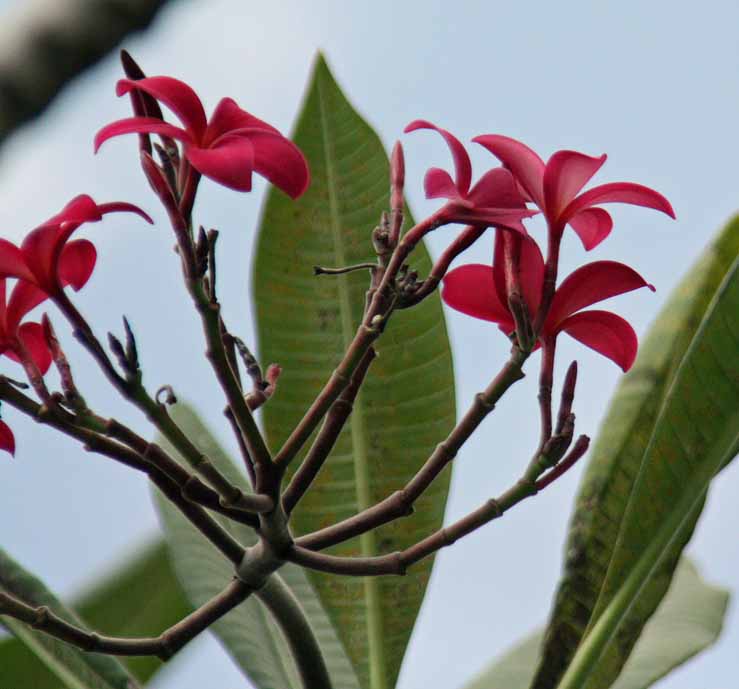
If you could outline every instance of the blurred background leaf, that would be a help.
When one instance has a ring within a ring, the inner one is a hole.
[[[192,607],[185,599],[170,564],[165,543],[158,540],[131,557],[118,568],[101,577],[95,585],[73,602],[71,607],[88,626],[107,635],[132,637],[155,636],[189,613]],[[9,687],[32,687],[36,689],[57,689],[58,678],[48,670],[19,639],[9,638],[0,642],[0,665],[3,669],[3,677]],[[146,682],[164,664],[156,657],[132,657],[119,659],[140,682]]]
[[[10,631],[34,656],[36,664],[43,663],[56,679],[53,687],[59,687],[59,682],[70,689],[134,689],[136,683],[117,658],[100,654],[88,653],[59,640],[9,616],[0,616],[0,624]],[[11,558],[5,551],[0,549],[0,590],[5,592],[33,607],[45,606],[61,618],[78,626],[84,626],[80,619],[70,610],[36,577]],[[2,680],[5,687],[16,689],[40,689],[34,682],[33,674],[24,674],[22,664],[17,664],[9,657],[10,665],[2,665]]]
[[[676,571],[670,588],[654,615],[647,623],[620,675],[611,689],[645,689],[702,650],[713,644],[720,635],[729,600],[729,592],[725,589],[708,584],[700,576],[695,565],[688,559],[682,558]],[[528,689],[538,664],[544,632],[540,630],[520,642],[463,689]]]

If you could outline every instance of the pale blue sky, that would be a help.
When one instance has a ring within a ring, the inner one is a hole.
[[[173,2],[150,31],[125,43],[148,72],[174,75],[192,83],[210,109],[221,96],[232,95],[244,107],[286,131],[290,130],[316,49],[323,49],[341,85],[389,146],[408,122],[421,116],[449,129],[463,139],[494,131],[523,139],[545,157],[561,147],[610,156],[597,181],[634,181],[656,187],[673,202],[679,221],[640,208],[614,207],[615,229],[611,238],[587,257],[574,240],[565,245],[565,262],[571,267],[596,258],[629,262],[658,288],[625,296],[612,304],[641,334],[712,233],[739,207],[737,178],[739,103],[739,6],[734,2],[455,2],[312,2],[246,3],[236,0]],[[0,151],[0,226],[14,240],[80,192],[100,200],[126,199],[154,212],[160,229],[112,218],[90,229],[100,253],[96,274],[77,299],[101,333],[118,327],[123,312],[135,323],[146,368],[185,396],[196,396],[225,443],[230,441],[220,417],[221,402],[205,368],[177,343],[196,341],[197,330],[178,283],[166,225],[140,173],[131,141],[111,142],[97,158],[92,156],[92,134],[102,125],[127,113],[127,104],[113,95],[119,67],[113,56],[73,84],[39,121],[21,131]],[[440,555],[401,675],[400,689],[457,689],[496,654],[545,620],[560,568],[562,546],[579,469],[556,486]],[[83,452],[7,410],[5,417],[17,432],[17,459],[0,458],[0,544],[60,592],[73,594],[158,529],[144,480]],[[529,449],[517,446],[535,418],[533,376],[520,385],[458,457],[447,519],[459,517],[514,481]],[[253,233],[264,185],[243,196],[204,184],[198,219],[221,230],[231,246],[218,278],[232,296],[228,319],[253,342],[247,291]],[[717,481],[690,550],[708,579],[738,590],[739,556],[739,469],[735,464]],[[506,350],[504,338],[483,323],[447,313],[454,349],[460,411],[499,365]],[[582,372],[576,405],[579,431],[594,435],[620,372],[613,364],[562,337],[559,372],[575,356]],[[735,675],[739,617],[732,603],[726,634],[715,648],[656,686],[660,689],[724,689]],[[159,689],[244,686],[237,672],[211,639],[202,639],[155,684]],[[437,206],[423,199],[421,179],[426,167],[450,165],[444,144],[429,134],[406,137],[407,191],[417,217]],[[73,356],[77,374],[89,397],[104,411],[138,423],[137,416],[108,398],[97,371],[81,356]],[[488,261],[489,246],[477,246],[465,260]],[[473,155],[479,173],[491,160],[482,150]],[[438,254],[448,235],[432,239],[431,250]]]

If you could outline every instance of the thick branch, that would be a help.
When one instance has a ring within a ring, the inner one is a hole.
[[[316,637],[296,596],[276,572],[269,576],[265,585],[254,593],[268,609],[277,623],[286,639],[299,672],[304,689],[330,689],[333,685]]]
[[[343,521],[321,530],[296,539],[296,544],[303,547],[318,550],[344,541],[412,512],[413,503],[428,487],[448,463],[452,461],[461,447],[491,411],[502,396],[515,382],[523,378],[522,366],[529,354],[514,347],[510,359],[484,391],[478,393],[469,409],[443,442],[439,443],[428,459],[406,486],[381,502]]]
[[[405,550],[374,557],[340,557],[312,551],[299,545],[300,538],[286,554],[288,560],[308,568],[330,573],[358,576],[401,575],[406,573],[407,568],[443,548],[452,544],[486,524],[502,516],[511,508],[548,485],[572,466],[585,452],[588,442],[586,436],[581,436],[569,456],[539,481],[536,480],[559,459],[554,445],[551,450],[553,456],[538,454],[530,464],[523,476],[516,484],[497,498],[488,500],[475,510],[448,526],[442,528]]]
[[[38,421],[52,427],[84,443],[86,448],[149,475],[154,483],[159,486],[201,533],[232,562],[237,563],[241,561],[244,551],[240,544],[234,539],[201,507],[192,503],[187,496],[188,488],[192,490],[187,481],[181,486],[157,466],[151,463],[132,450],[96,432],[75,425],[50,409],[40,405],[11,386],[4,378],[0,377],[0,398],[7,403]]]
[[[163,660],[169,659],[197,635],[243,601],[252,593],[252,589],[235,578],[224,590],[185,618],[156,637],[144,638],[124,638],[103,636],[76,626],[61,618],[45,606],[33,607],[5,593],[0,592],[0,614],[8,615],[22,621],[36,629],[89,652],[93,652],[127,656],[157,656]]]

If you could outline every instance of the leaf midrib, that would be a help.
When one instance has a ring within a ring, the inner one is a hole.
[[[365,602],[367,613],[367,630],[368,634],[370,689],[388,689],[386,681],[387,675],[383,641],[382,618],[379,586],[376,578],[366,576],[363,581]],[[369,464],[365,439],[366,426],[363,401],[361,391],[355,399],[349,421],[356,481],[357,506],[359,511],[371,506]],[[333,159],[326,117],[322,78],[318,79],[318,101],[325,163],[333,245],[337,267],[347,265],[342,240],[334,172],[332,163]],[[337,275],[340,307],[342,337],[344,349],[348,347],[353,337],[353,327],[347,275]],[[374,531],[360,535],[360,551],[363,556],[371,556],[377,553]]]

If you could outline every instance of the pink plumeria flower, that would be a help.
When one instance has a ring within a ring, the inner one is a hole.
[[[511,230],[526,236],[526,231],[520,220],[536,214],[526,208],[525,199],[518,190],[513,174],[501,167],[489,170],[472,186],[472,168],[469,156],[461,142],[449,132],[425,120],[415,120],[404,129],[406,133],[422,129],[434,130],[442,136],[449,147],[454,162],[455,176],[453,180],[448,172],[439,168],[430,168],[425,175],[424,184],[426,199],[443,198],[448,200],[441,212],[447,222],[478,224],[482,223]]]
[[[482,145],[497,157],[512,173],[528,197],[545,214],[553,240],[558,241],[567,223],[573,228],[580,238],[586,250],[592,249],[607,237],[613,226],[612,218],[607,211],[596,206],[603,203],[617,202],[652,208],[675,218],[673,208],[666,198],[652,189],[635,183],[621,182],[603,184],[577,195],[604,163],[608,156],[592,157],[575,151],[563,150],[555,152],[546,163],[528,146],[512,138],[491,134],[476,137],[473,141]]]
[[[28,310],[49,296],[53,298],[61,293],[66,284],[77,290],[81,289],[88,280],[96,263],[96,250],[91,242],[84,239],[69,241],[71,234],[84,223],[101,221],[106,214],[114,212],[133,212],[152,224],[151,218],[142,210],[133,204],[122,202],[96,204],[89,195],[81,195],[76,197],[57,214],[29,233],[19,248],[7,240],[0,238],[0,277],[15,277],[26,284],[15,287],[22,290],[24,307],[32,303]]]
[[[195,170],[214,181],[237,191],[250,191],[252,187],[252,173],[257,172],[293,198],[297,198],[307,189],[310,179],[308,165],[300,149],[272,126],[243,110],[230,98],[222,98],[208,121],[201,101],[188,84],[168,76],[155,76],[137,80],[123,79],[118,82],[116,92],[119,97],[135,90],[144,93],[166,106],[179,118],[183,127],[171,125],[156,117],[137,116],[116,121],[102,128],[95,137],[94,144],[96,152],[103,143],[113,137],[130,133],[162,135],[183,143],[183,154]]]
[[[628,322],[616,314],[601,310],[581,310],[586,307],[611,297],[644,287],[654,290],[637,272],[624,264],[612,261],[597,261],[583,266],[571,273],[556,290],[549,310],[539,335],[539,341],[552,340],[561,332],[565,332],[582,343],[613,361],[625,371],[631,367],[636,356],[638,346],[636,334]],[[515,330],[514,319],[508,305],[509,286],[504,275],[505,251],[501,233],[497,233],[494,265],[471,264],[460,266],[447,274],[443,282],[442,299],[451,307],[470,316],[498,324],[501,330],[510,336]],[[532,238],[520,240],[520,284],[522,296],[528,308],[531,319],[535,319],[541,300],[545,269],[541,251]]]
[[[21,323],[25,315],[47,297],[34,286],[19,280],[11,292],[9,300],[6,296],[6,280],[0,277],[0,355],[4,355],[19,363],[28,355],[43,376],[51,364],[52,357],[44,335],[42,325],[35,322]]]

